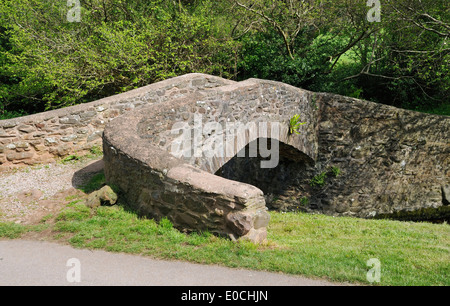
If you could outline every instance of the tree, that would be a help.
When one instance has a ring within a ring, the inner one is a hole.
[[[89,101],[122,92],[178,75],[193,72],[200,72],[230,76],[233,70],[235,45],[231,39],[216,27],[214,15],[210,12],[215,8],[212,1],[193,1],[133,0],[129,1],[95,0],[81,2],[81,15],[80,22],[69,22],[67,18],[67,1],[23,0],[12,1],[0,0],[0,25],[5,29],[3,34],[11,43],[11,49],[2,49],[1,56],[8,60],[0,75],[16,81],[5,88],[6,94],[0,98],[10,110],[21,109],[30,113],[72,105]]]
[[[432,107],[448,102],[449,90],[449,57],[448,53],[449,7],[448,1],[438,0],[429,1],[389,0],[382,1],[381,20],[374,22],[367,15],[373,9],[364,1],[350,0],[320,1],[256,0],[231,0],[243,17],[236,18],[234,32],[236,37],[243,42],[242,59],[239,64],[241,78],[256,77],[274,79],[316,91],[328,91],[403,107],[415,108]]]
[[[315,0],[301,1],[287,0],[289,1],[269,0],[250,1],[238,0],[234,0],[235,5],[245,10],[256,19],[249,24],[247,30],[256,25],[265,25],[265,27],[275,31],[280,35],[283,40],[285,49],[288,56],[293,60],[296,52],[296,41],[299,35],[309,35],[312,39],[320,28],[321,18],[324,9],[324,5]]]
[[[316,0],[300,1],[272,0],[261,0],[255,1],[233,0],[234,6],[244,13],[244,17],[238,19],[234,31],[239,39],[243,41],[241,69],[241,77],[260,77],[273,79],[306,88],[314,88],[317,79],[332,72],[342,55],[352,48],[359,42],[377,31],[377,27],[365,21],[367,9],[364,3],[351,0],[351,7],[347,0],[321,1]]]
[[[450,65],[450,49],[447,44],[450,36],[450,7],[447,2],[438,0],[426,2],[404,0],[400,1],[386,0],[383,5],[383,12],[379,30],[369,39],[361,42],[357,48],[359,54],[360,70],[357,74],[348,76],[343,80],[357,79],[362,83],[375,83],[371,96],[386,103],[398,106],[420,108],[448,102],[450,83],[449,73]]]
[[[67,17],[68,9],[67,0],[0,0],[0,113],[3,117],[37,112],[90,101],[188,72],[202,72],[239,80],[253,77],[277,80],[310,90],[332,92],[408,108],[421,109],[448,103],[450,83],[449,46],[450,11],[448,1],[382,0],[381,22],[370,22],[366,14],[371,9],[364,0],[227,0],[223,1],[201,0],[81,0],[80,22],[70,22]]]

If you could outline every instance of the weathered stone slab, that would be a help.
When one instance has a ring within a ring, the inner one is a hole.
[[[34,153],[30,152],[17,152],[15,153],[10,153],[6,154],[6,156],[7,160],[12,161],[21,160],[30,159],[33,157]]]

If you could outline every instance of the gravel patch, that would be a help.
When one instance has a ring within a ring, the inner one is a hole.
[[[76,192],[76,188],[83,184],[88,178],[102,169],[104,163],[100,160],[86,160],[69,163],[53,163],[45,165],[31,166],[4,172],[0,172],[0,221],[10,221],[18,223],[22,223],[30,219],[31,215],[35,214],[44,206],[48,206],[51,200],[58,196],[72,194]]]

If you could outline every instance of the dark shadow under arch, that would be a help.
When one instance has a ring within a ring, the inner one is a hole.
[[[256,147],[259,148],[259,138],[245,147],[245,157],[239,157],[236,155],[220,168],[215,174],[224,178],[237,181],[255,186],[263,191],[266,199],[266,204],[269,209],[284,210],[293,208],[301,204],[301,196],[308,197],[310,193],[308,186],[310,178],[306,173],[311,173],[314,166],[312,161],[307,155],[293,147],[282,142],[279,142],[279,164],[274,168],[269,168],[265,169],[261,167],[261,160],[270,160],[270,157],[264,158],[258,152],[257,157],[249,157],[249,148],[256,143]],[[268,139],[267,142],[270,146],[271,141],[278,141],[273,139]],[[240,156],[244,155],[242,150]]]

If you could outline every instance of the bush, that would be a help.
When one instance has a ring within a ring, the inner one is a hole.
[[[232,64],[234,45],[233,41],[224,36],[210,12],[215,7],[211,1],[203,1],[185,8],[178,8],[176,2],[159,0],[145,1],[99,1],[83,2],[80,22],[69,23],[65,16],[67,8],[66,1],[18,0],[16,1],[0,1],[0,81],[0,115],[4,118],[29,113],[33,113],[87,102],[136,88],[179,75],[194,72],[199,72],[229,76]]]

